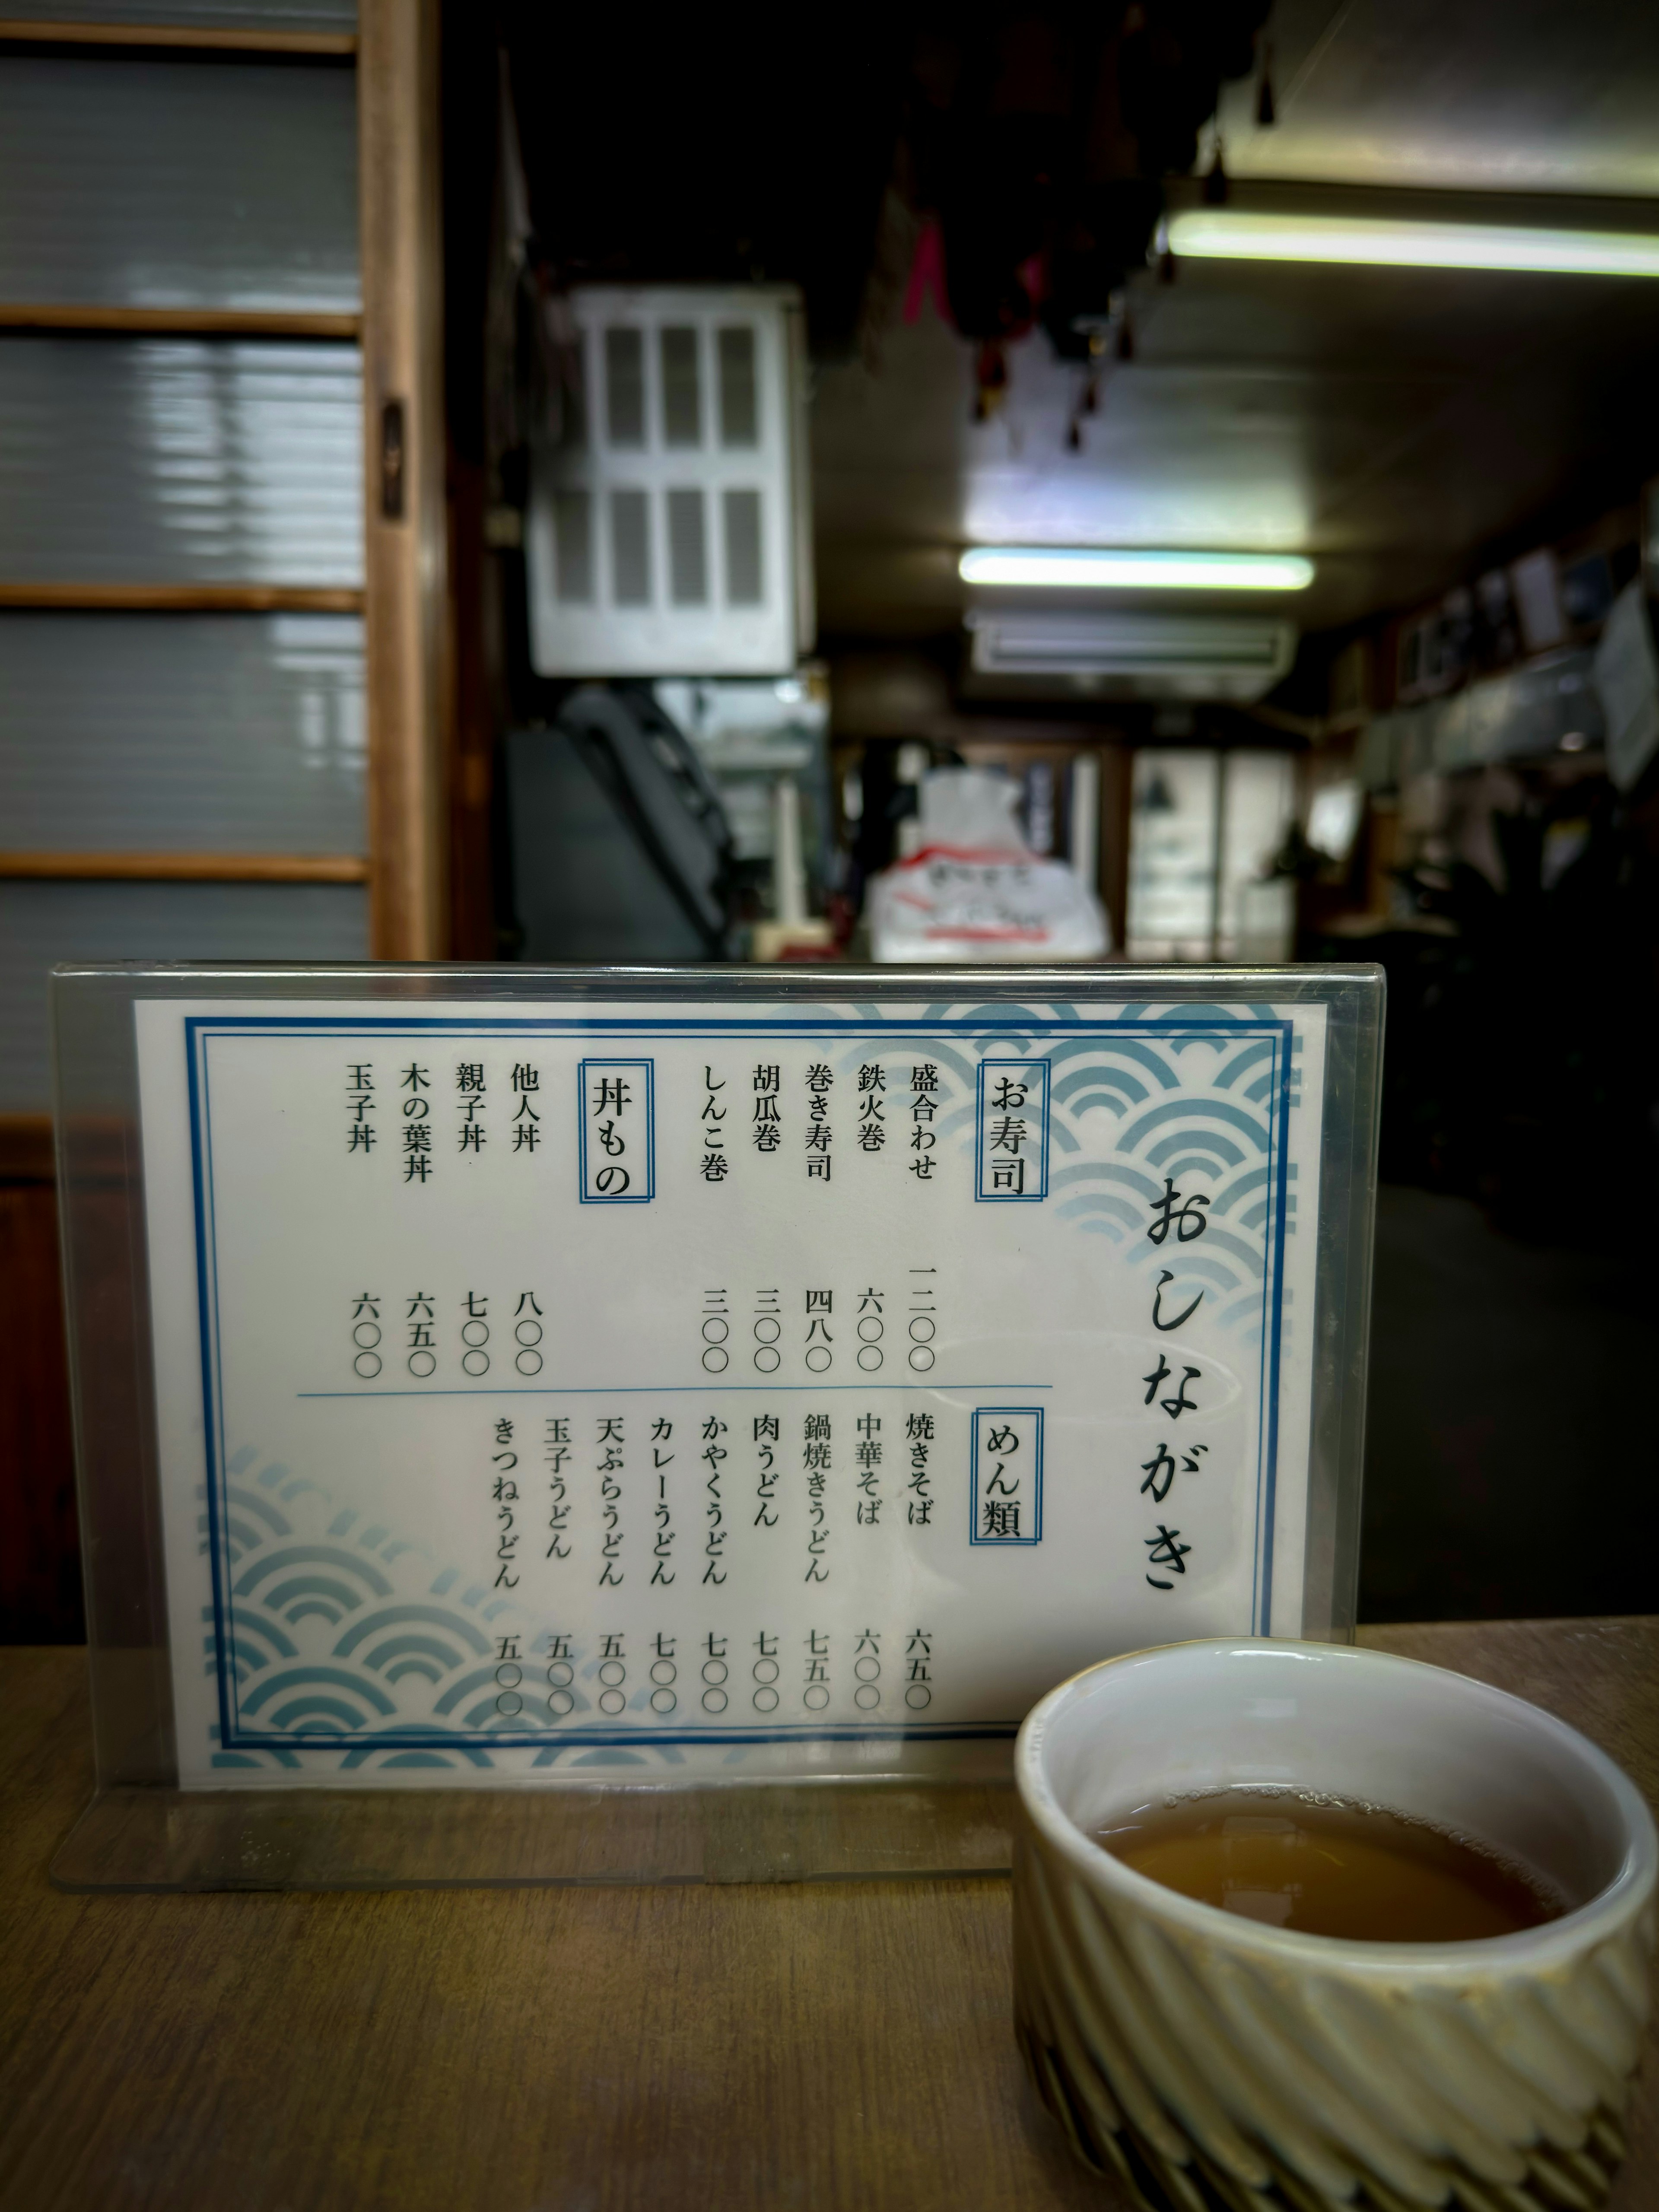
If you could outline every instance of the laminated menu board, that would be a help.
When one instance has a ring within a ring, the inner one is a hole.
[[[60,1113],[94,1639],[141,1620],[161,1686],[140,1762],[181,1790],[412,1790],[967,1772],[1062,1677],[1113,1651],[1214,1634],[1344,1635],[1351,1624],[1382,987],[1370,969],[886,971],[98,969],[59,975]],[[109,1311],[110,1189],[125,1191],[128,1316]]]

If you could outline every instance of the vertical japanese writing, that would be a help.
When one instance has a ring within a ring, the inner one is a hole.
[[[1143,1540],[1149,1554],[1148,1566],[1162,1567],[1169,1573],[1185,1575],[1185,1559],[1193,1548],[1191,1544],[1179,1542],[1180,1531],[1159,1522],[1153,1536]],[[1174,1589],[1173,1582],[1153,1575],[1149,1571],[1146,1578],[1152,1587],[1167,1591]]]
[[[702,1333],[703,1346],[701,1357],[703,1369],[712,1374],[723,1373],[729,1363],[729,1352],[726,1347],[730,1334],[730,1318],[726,1291],[722,1288],[705,1290]]]
[[[905,1705],[914,1711],[922,1710],[931,1704],[933,1693],[931,1668],[933,1638],[931,1633],[919,1627],[912,1632],[907,1642]]]
[[[937,1326],[937,1307],[936,1297],[937,1268],[910,1268],[909,1305],[908,1331],[910,1340],[908,1364],[915,1372],[929,1371],[935,1362],[934,1341]]]
[[[1040,1201],[1047,1195],[1050,1062],[1045,1059],[1023,1061],[984,1060],[979,1068],[975,1129],[976,1175],[975,1195],[978,1200]]]
[[[1155,1288],[1152,1318],[1154,1329],[1165,1333],[1177,1329],[1191,1318],[1203,1299],[1204,1292],[1201,1288],[1184,1308],[1170,1318],[1164,1318],[1162,1305],[1164,1287],[1176,1279],[1172,1270],[1164,1269],[1160,1271]]]
[[[881,1672],[879,1633],[867,1628],[857,1637],[854,1650],[854,1670],[856,1684],[854,1694],[855,1705],[866,1711],[876,1710],[881,1701],[880,1679]]]
[[[568,1417],[552,1417],[546,1419],[544,1457],[548,1468],[550,1541],[545,1556],[550,1559],[566,1560],[572,1555],[568,1536],[571,1506],[563,1471],[572,1455]]]
[[[677,1638],[659,1632],[652,1641],[653,1656],[648,1674],[653,1686],[648,1699],[652,1711],[664,1718],[676,1709],[678,1699],[675,1686],[678,1672],[676,1659]]]
[[[407,1182],[416,1181],[425,1183],[431,1176],[432,1133],[430,1125],[429,1071],[413,1063],[401,1072],[400,1085],[406,1095],[402,1098],[404,1167],[403,1179]]]
[[[972,1488],[970,1540],[975,1544],[1036,1544],[1042,1539],[1042,1413],[1038,1407],[979,1407],[971,1422]]]
[[[1021,1533],[1021,1475],[1016,1462],[1021,1441],[1011,1425],[992,1423],[987,1430],[985,1449],[991,1464],[982,1480],[980,1501],[982,1539],[1018,1538]]]
[[[781,1672],[778,1653],[778,1637],[776,1633],[762,1631],[757,1636],[754,1647],[758,1655],[752,1666],[751,1673],[756,1686],[750,1698],[756,1710],[763,1714],[776,1711],[780,1699],[776,1685]]]
[[[1142,1494],[1150,1494],[1155,1503],[1162,1504],[1169,1495],[1177,1470],[1177,1462],[1165,1442],[1160,1441],[1155,1447],[1152,1457],[1140,1465],[1145,1479],[1139,1486]],[[1200,1471],[1202,1455],[1208,1452],[1209,1446],[1198,1443],[1182,1456],[1179,1468],[1182,1473],[1191,1474]]]
[[[831,1173],[830,1127],[829,1121],[828,1095],[833,1083],[833,1073],[826,1063],[814,1063],[807,1068],[806,1086],[809,1096],[806,1143],[808,1178],[830,1181]]]
[[[520,1297],[514,1316],[514,1336],[517,1347],[514,1362],[517,1371],[528,1377],[542,1372],[544,1359],[540,1348],[544,1335],[542,1310],[533,1293],[526,1291]]]
[[[363,1380],[372,1380],[381,1372],[382,1361],[377,1348],[383,1339],[380,1323],[380,1300],[378,1295],[364,1291],[353,1302],[351,1337],[356,1349],[353,1360],[354,1371]]]
[[[935,1063],[914,1064],[911,1072],[911,1132],[909,1170],[921,1181],[930,1182],[933,1176],[936,1133],[932,1125],[937,1115],[939,1090],[938,1071]]]
[[[1183,1365],[1179,1382],[1175,1384],[1173,1395],[1158,1398],[1158,1391],[1172,1377],[1174,1371],[1161,1352],[1153,1372],[1141,1378],[1147,1385],[1144,1405],[1151,1407],[1155,1399],[1172,1423],[1184,1412],[1197,1410],[1197,1402],[1187,1395],[1188,1385],[1200,1377],[1202,1370],[1194,1365]]]
[[[1146,1232],[1149,1240],[1160,1248],[1166,1243],[1171,1226],[1176,1228],[1177,1243],[1182,1244],[1196,1240],[1207,1229],[1207,1216],[1199,1209],[1207,1208],[1212,1202],[1210,1196],[1196,1193],[1185,1200],[1170,1178],[1166,1176],[1164,1194],[1152,1203],[1152,1220]]]
[[[805,1293],[805,1309],[807,1326],[805,1345],[805,1365],[813,1373],[822,1373],[830,1369],[833,1361],[833,1335],[828,1324],[832,1312],[833,1292],[826,1288],[817,1290],[808,1289]]]
[[[861,1066],[859,1072],[859,1109],[855,1139],[862,1152],[877,1152],[884,1146],[886,1133],[881,1103],[885,1091],[884,1070],[878,1063]]]
[[[631,1187],[633,1170],[623,1163],[630,1146],[624,1131],[634,1102],[633,1089],[624,1074],[600,1075],[592,1090],[592,1137],[605,1160],[593,1172],[594,1192],[602,1196],[623,1196]]]
[[[1140,1376],[1146,1385],[1145,1406],[1156,1402],[1167,1419],[1176,1423],[1183,1413],[1197,1413],[1197,1398],[1188,1398],[1188,1382],[1197,1382],[1202,1367],[1182,1367],[1182,1375],[1167,1395],[1159,1399],[1159,1393],[1176,1374],[1160,1351],[1152,1376]],[[1173,1590],[1170,1575],[1186,1575],[1186,1556],[1193,1547],[1178,1540],[1182,1531],[1157,1521],[1157,1534],[1141,1538],[1148,1553],[1148,1581],[1155,1590]],[[1150,1494],[1156,1504],[1164,1504],[1175,1480],[1175,1455],[1160,1442],[1151,1459],[1141,1462],[1141,1493]],[[1196,1443],[1183,1459],[1183,1474],[1198,1475],[1199,1455],[1211,1447]],[[1152,1566],[1164,1567],[1164,1575],[1151,1574]]]
[[[929,1462],[931,1445],[934,1437],[934,1419],[931,1413],[913,1413],[906,1416],[906,1438],[909,1456],[908,1520],[911,1525],[930,1525],[934,1501]]]
[[[1030,1132],[1024,1111],[1027,1093],[1027,1085],[1006,1076],[998,1078],[992,1087],[990,1107],[993,1118],[988,1134],[993,1189],[1000,1193],[1022,1194],[1025,1187],[1026,1160],[1024,1156]]]
[[[517,1103],[511,1121],[513,1154],[535,1152],[540,1139],[540,1116],[536,1102],[540,1091],[540,1071],[529,1063],[518,1063],[513,1067],[511,1083]]]
[[[829,1632],[812,1629],[806,1638],[806,1656],[803,1702],[809,1711],[823,1711],[830,1701],[830,1650]]]
[[[701,1669],[704,1686],[701,1700],[703,1709],[711,1715],[717,1716],[726,1711],[728,1694],[725,1686],[729,1677],[727,1661],[728,1637],[710,1632],[706,1637],[704,1647],[705,1655]]]
[[[464,1348],[461,1358],[462,1370],[471,1376],[481,1376],[488,1371],[490,1364],[489,1352],[484,1348],[489,1339],[487,1297],[470,1291],[463,1302],[464,1318],[460,1330]]]
[[[779,1418],[775,1415],[753,1416],[753,1440],[757,1449],[758,1476],[757,1492],[758,1506],[753,1526],[770,1528],[777,1526],[776,1486],[778,1476],[776,1449],[780,1437]]]
[[[779,1366],[781,1356],[777,1347],[781,1333],[781,1292],[775,1289],[757,1291],[753,1334],[756,1346],[753,1355],[753,1364],[757,1370],[764,1374],[774,1373]]]
[[[495,1702],[496,1712],[510,1721],[522,1712],[524,1700],[520,1690],[523,1677],[519,1636],[508,1635],[497,1638],[495,1678],[498,1691]]]
[[[828,1582],[829,1573],[826,1557],[829,1527],[826,1502],[828,1476],[830,1471],[831,1437],[830,1417],[826,1414],[809,1414],[805,1417],[803,1466],[807,1478],[808,1564],[805,1579],[808,1583]]]
[[[375,1103],[372,1063],[352,1063],[348,1065],[347,1100],[351,1116],[348,1127],[348,1152],[370,1153],[376,1140],[376,1131],[371,1117]]]
[[[599,1662],[596,1673],[601,1686],[598,1700],[599,1708],[608,1716],[615,1716],[623,1710],[626,1701],[624,1685],[627,1673],[624,1637],[622,1633],[606,1633],[601,1637]]]
[[[578,1069],[580,1194],[583,1202],[649,1202],[653,1188],[653,1063],[649,1060],[582,1060]]]
[[[727,1423],[711,1416],[703,1423],[702,1434],[704,1448],[701,1457],[708,1471],[705,1486],[709,1498],[706,1507],[705,1568],[702,1578],[703,1584],[722,1585],[726,1579],[722,1554],[726,1535],[720,1481],[722,1469],[728,1455],[720,1441],[727,1433]]]
[[[699,1171],[704,1180],[711,1183],[723,1181],[729,1173],[730,1161],[725,1147],[723,1124],[726,1115],[726,1109],[718,1096],[726,1086],[724,1080],[715,1080],[710,1066],[705,1065],[703,1082],[704,1093],[700,1121],[702,1152]]]
[[[407,1301],[407,1365],[409,1371],[421,1380],[431,1376],[437,1364],[434,1346],[434,1302],[432,1295],[418,1291]]]
[[[621,1559],[623,1538],[620,1522],[621,1486],[616,1476],[623,1470],[623,1425],[621,1416],[599,1419],[598,1441],[600,1455],[597,1471],[600,1476],[601,1519],[603,1532],[601,1546],[602,1568],[599,1587],[620,1587],[623,1579]]]
[[[765,1155],[777,1152],[781,1143],[781,1067],[775,1064],[764,1064],[755,1066],[752,1081],[754,1095],[751,1133],[754,1149]]]
[[[667,1490],[666,1469],[673,1462],[675,1454],[662,1448],[672,1440],[672,1423],[661,1417],[653,1421],[651,1431],[652,1465],[658,1484],[653,1508],[656,1528],[653,1547],[653,1564],[652,1584],[671,1585],[676,1577],[672,1565],[674,1535]]]
[[[854,1449],[858,1492],[857,1521],[860,1525],[878,1526],[882,1497],[879,1486],[883,1449],[880,1439],[881,1417],[867,1413],[856,1420],[857,1439]]]
[[[458,1148],[461,1153],[481,1153],[486,1139],[486,1127],[483,1115],[486,1098],[485,1073],[483,1064],[466,1062],[457,1065],[456,1076],[459,1116]]]
[[[495,1449],[491,1458],[495,1472],[492,1494],[496,1508],[496,1558],[499,1564],[493,1587],[499,1589],[517,1588],[520,1577],[515,1570],[515,1556],[520,1539],[514,1512],[520,1496],[514,1475],[518,1464],[517,1454],[512,1448],[514,1425],[510,1419],[498,1419],[495,1424]],[[512,1687],[515,1690],[519,1678],[515,1669]],[[520,1711],[521,1700],[515,1699],[513,1711]]]
[[[855,1328],[860,1345],[856,1355],[858,1365],[866,1372],[875,1372],[884,1364],[882,1341],[884,1333],[884,1308],[885,1292],[871,1286],[860,1294]]]
[[[1183,1194],[1167,1176],[1162,1194],[1152,1202],[1147,1238],[1161,1249],[1168,1243],[1172,1228],[1177,1246],[1197,1241],[1208,1229],[1209,1194]],[[1202,1380],[1202,1368],[1182,1362],[1178,1373],[1160,1349],[1153,1370],[1142,1378],[1146,1386],[1144,1405],[1158,1407],[1173,1427],[1183,1413],[1200,1410],[1198,1400],[1188,1393],[1188,1386]],[[1168,1499],[1177,1475],[1197,1475],[1209,1446],[1197,1443],[1183,1451],[1179,1465],[1167,1441],[1159,1438],[1149,1460],[1140,1463],[1139,1492],[1160,1506]],[[1141,1539],[1146,1555],[1145,1579],[1149,1586],[1165,1593],[1174,1590],[1173,1577],[1185,1575],[1193,1545],[1181,1540],[1181,1528],[1160,1521],[1154,1524],[1154,1534]],[[1165,1316],[1163,1304],[1164,1289],[1176,1279],[1172,1269],[1163,1268],[1154,1286],[1151,1316],[1154,1330],[1167,1334],[1179,1329],[1194,1316],[1205,1295],[1201,1288],[1180,1310]]]
[[[550,1711],[556,1719],[564,1718],[573,1711],[575,1702],[574,1689],[574,1672],[569,1634],[555,1632],[549,1636],[547,1676],[550,1687],[547,1701]]]

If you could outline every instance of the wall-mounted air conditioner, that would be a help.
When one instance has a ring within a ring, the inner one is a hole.
[[[532,662],[546,676],[776,676],[792,672],[812,643],[813,600],[805,402],[804,319],[799,295],[791,287],[634,289],[594,286],[574,289],[569,300],[578,332],[583,404],[567,411],[568,434],[535,456],[526,534]]]
[[[1287,674],[1295,654],[1296,626],[1284,621],[1115,611],[1087,615],[978,610],[966,617],[973,644],[965,690],[980,696],[1072,696],[1248,702],[1260,698]]]

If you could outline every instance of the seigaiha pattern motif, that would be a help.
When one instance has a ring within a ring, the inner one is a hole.
[[[927,1018],[996,1019],[999,1034],[987,1049],[1000,1057],[1042,1056],[1052,1066],[1050,1196],[1060,1215],[1080,1232],[1106,1237],[1138,1268],[1172,1264],[1171,1304],[1201,1290],[1222,1299],[1221,1321],[1247,1346],[1259,1340],[1266,1320],[1264,1291],[1272,1218],[1275,1109],[1282,1081],[1292,1110],[1298,1105],[1301,1042],[1251,1034],[1230,1041],[1227,1028],[1279,1017],[1273,1006],[1159,1001],[1129,1006],[1086,1035],[1056,1038],[1054,1019],[1075,1020],[1077,1009],[1063,1002],[1036,1009],[1001,1001],[978,1006],[943,1002],[925,1008]],[[939,1141],[967,1152],[972,1144],[975,1059],[941,1037],[919,1034],[913,1050],[937,1065],[941,1081]],[[1149,1210],[1170,1179],[1200,1176],[1212,1199],[1203,1239],[1169,1252],[1150,1246],[1144,1234]],[[850,1077],[872,1049],[868,1042],[842,1055],[837,1071]],[[867,1018],[884,1018],[875,1004],[845,1010]],[[1296,1233],[1294,1188],[1287,1200],[1287,1233]],[[1174,1021],[1187,1033],[1159,1029]]]
[[[302,1472],[246,1448],[232,1455],[224,1493],[222,1540],[228,1583],[224,1640],[241,1724],[234,1748],[218,1744],[210,1756],[213,1769],[301,1769],[350,1776],[368,1770],[491,1768],[488,1735],[543,1729],[549,1742],[531,1756],[533,1766],[665,1766],[679,1763],[673,1746],[645,1745],[635,1750],[564,1739],[527,1698],[524,1716],[509,1722],[497,1711],[496,1639],[507,1632],[524,1633],[532,1660],[545,1662],[548,1641],[489,1587],[393,1529],[357,1511]],[[571,1686],[572,1710],[580,1717],[593,1708],[599,1657],[589,1657]],[[211,1607],[204,1614],[205,1670],[218,1676],[221,1648]],[[465,1730],[487,1741],[433,1741]],[[209,1540],[205,1498],[198,1525],[204,1548]],[[279,1739],[301,1731],[308,1741],[299,1749]],[[277,1739],[266,1745],[252,1739],[267,1729]],[[422,1740],[399,1748],[399,1734]],[[633,1699],[642,1707],[648,1684]],[[365,1733],[380,1741],[354,1744]]]
[[[1497,1970],[1431,1996],[1375,1972],[1283,1972],[1091,1889],[1023,1816],[1016,1846],[1015,2002],[1017,2034],[1038,2092],[1086,2165],[1121,2177],[1151,2212],[1592,2212],[1605,2203],[1625,2147],[1621,2124],[1649,2008],[1648,1972],[1655,1941],[1653,1901],[1633,1902],[1630,1919],[1598,1948],[1553,1972]]]
[[[677,1767],[684,1757],[672,1744],[597,1745],[571,1731],[598,1719],[598,1651],[576,1662],[564,1728],[532,1697],[510,1721],[497,1710],[496,1644],[506,1635],[520,1637],[526,1676],[548,1664],[548,1634],[470,1571],[434,1557],[422,1543],[356,1509],[315,1471],[272,1460],[246,1442],[231,1451],[219,1491],[220,1603],[204,1609],[205,1670],[235,1714],[231,1742],[211,1723],[213,1769],[283,1769],[349,1775],[384,1769],[492,1769],[491,1735],[544,1735],[531,1767]],[[1077,1233],[1108,1239],[1127,1265],[1170,1265],[1171,1303],[1206,1291],[1244,1350],[1259,1344],[1266,1319],[1276,1162],[1274,1124],[1282,1095],[1296,1108],[1298,1047],[1272,1006],[1147,1001],[1069,1035],[1055,1025],[1079,1020],[1073,1005],[930,1004],[923,1017],[994,1023],[994,1038],[975,1037],[979,1051],[1050,1062],[1050,1204]],[[891,1023],[892,1043],[873,1046],[866,1032],[832,1057],[847,1081],[875,1051],[893,1065],[924,1058],[937,1069],[940,1152],[972,1158],[978,1052],[873,1003],[813,1008],[826,1022]],[[1211,1200],[1204,1237],[1161,1252],[1146,1238],[1148,1211],[1170,1181],[1200,1176]],[[1290,1165],[1286,1231],[1295,1234],[1294,1164]],[[204,1492],[198,1522],[204,1553],[211,1540]],[[749,1753],[740,1743],[726,1752],[726,1764],[741,1766]],[[1276,1036],[1229,1030],[1272,1021]],[[648,1682],[629,1695],[642,1720]]]

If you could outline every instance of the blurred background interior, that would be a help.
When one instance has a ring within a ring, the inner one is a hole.
[[[1002,950],[1034,882],[1074,905],[1096,959],[1380,961],[1389,988],[1361,1619],[1646,1611],[1656,1594],[1639,1518],[1656,1456],[1637,1418],[1653,1360],[1659,883],[1659,694],[1650,609],[1659,586],[1659,9],[1628,0],[1193,0],[626,12],[422,0],[36,0],[0,43],[0,1635],[76,1639],[80,1603],[51,1162],[45,968],[67,957],[857,962],[907,957],[878,912],[882,880],[950,897],[945,799],[968,784],[1006,830],[947,923]]]

